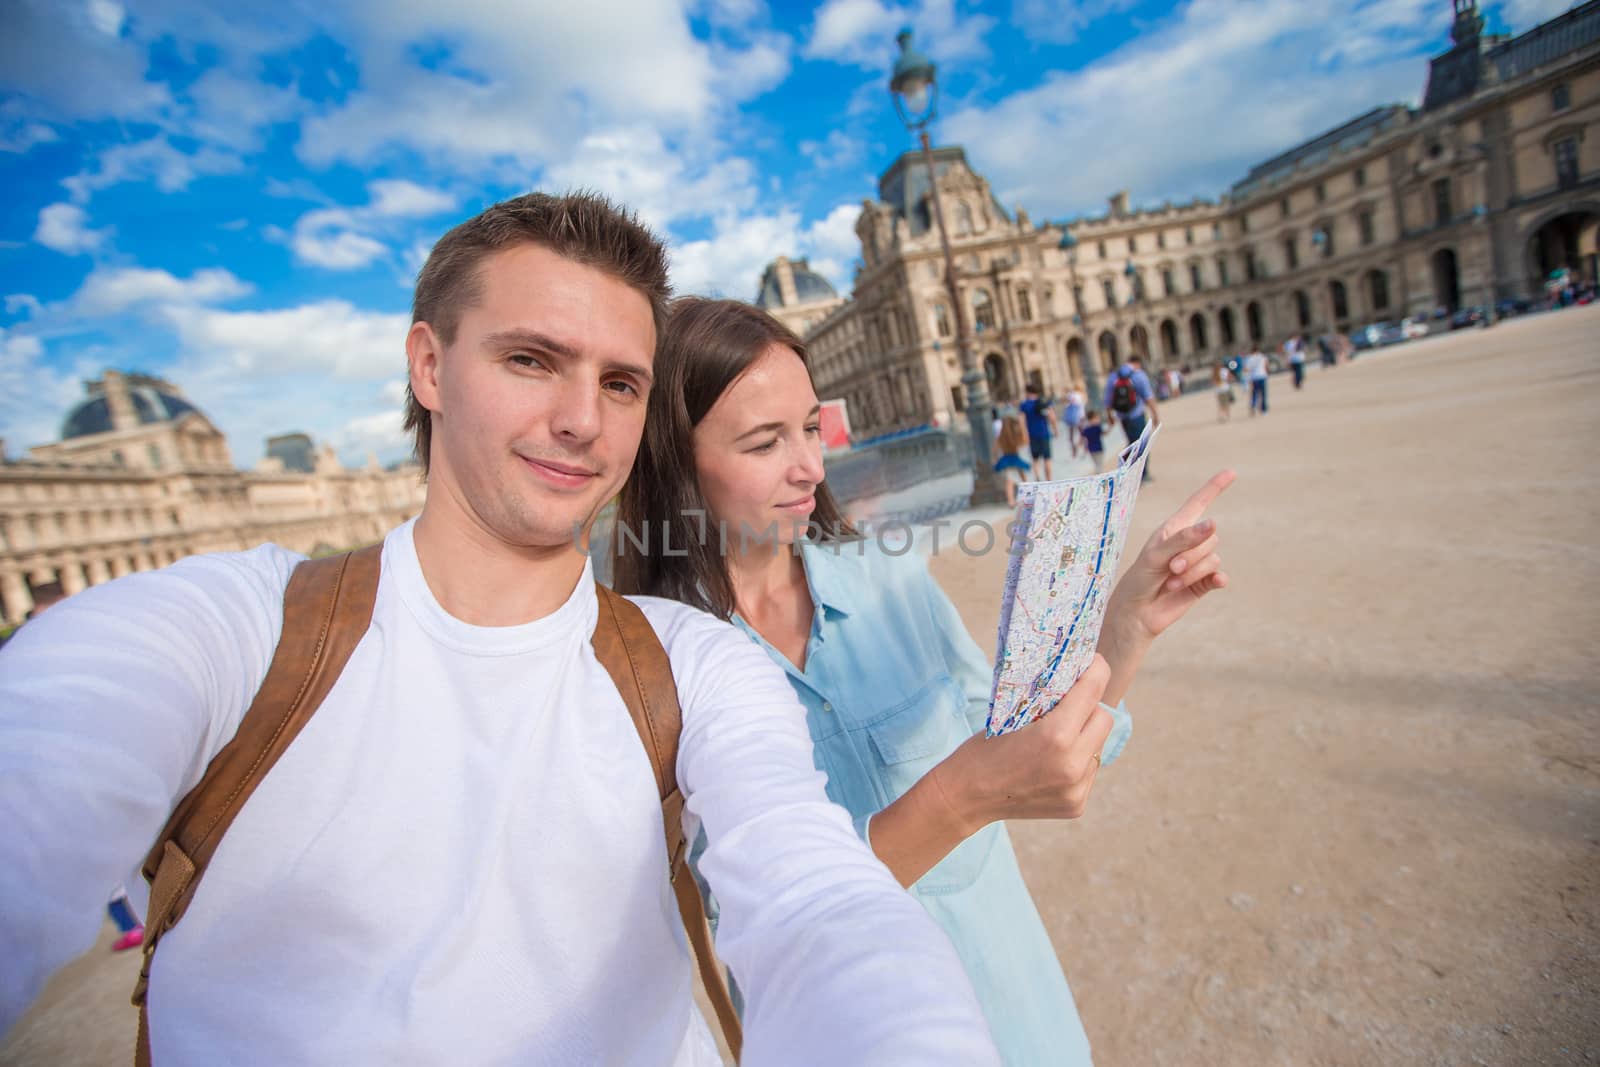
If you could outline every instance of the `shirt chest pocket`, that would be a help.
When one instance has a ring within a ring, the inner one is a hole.
[[[865,727],[878,767],[886,803],[898,798],[969,737],[963,692],[948,674],[941,674],[904,701]],[[993,827],[978,832],[957,848],[915,884],[919,893],[947,893],[969,887],[981,871],[994,840]]]

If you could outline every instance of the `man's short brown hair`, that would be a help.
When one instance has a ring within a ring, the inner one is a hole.
[[[521,244],[538,245],[576,263],[595,268],[634,288],[650,302],[657,336],[662,332],[669,291],[666,248],[658,237],[629,212],[599,194],[579,192],[558,196],[533,192],[494,205],[450,230],[435,244],[417,279],[413,304],[413,323],[428,322],[443,345],[453,344],[463,312],[482,298],[481,261],[498,251]],[[418,402],[407,382],[404,428],[414,436],[416,457],[427,475],[431,445],[431,413]]]

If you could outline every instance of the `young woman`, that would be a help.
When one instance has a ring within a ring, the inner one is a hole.
[[[1214,364],[1212,374],[1212,384],[1218,407],[1218,422],[1228,422],[1235,397],[1233,387],[1233,377],[1227,366],[1220,361]]]
[[[644,441],[621,500],[618,523],[659,534],[665,522],[685,554],[641,554],[625,536],[614,583],[620,592],[671,597],[731,619],[783,667],[803,703],[829,796],[850,812],[859,833],[948,933],[965,963],[1005,1061],[1012,1065],[1089,1064],[1089,1047],[1058,960],[1018,869],[1003,819],[1074,818],[1082,814],[1097,771],[1120,751],[1130,728],[1120,703],[1152,640],[1207,592],[1225,586],[1214,527],[1201,513],[1233,477],[1228,471],[1214,479],[1151,537],[1111,596],[1096,662],[1049,715],[1020,731],[992,739],[983,736],[993,672],[950,602],[916,556],[885,553],[873,540],[855,540],[823,482],[817,401],[800,339],[761,311],[737,302],[688,299],[675,303],[659,345]]]
[[[999,458],[993,467],[1005,480],[1007,506],[1016,506],[1016,486],[1027,479],[1031,464],[1023,457],[1023,450],[1029,445],[1022,418],[1016,415],[1004,416],[996,443]]]

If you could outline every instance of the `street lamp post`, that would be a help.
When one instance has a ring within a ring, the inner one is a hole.
[[[896,36],[901,52],[894,66],[889,88],[899,117],[908,130],[917,133],[928,177],[932,209],[943,253],[945,285],[955,318],[956,341],[974,457],[974,485],[971,501],[972,507],[1001,503],[1005,500],[1003,485],[992,464],[990,402],[985,374],[978,368],[969,337],[965,309],[958,289],[954,260],[939,197],[937,175],[927,126],[936,113],[937,87],[934,63],[911,47],[912,31],[907,27]]]
[[[1092,350],[1093,340],[1089,334],[1081,303],[1081,290],[1076,269],[1078,239],[1068,230],[1060,239],[1059,247],[1066,254],[1074,303],[1074,323],[1083,331],[1079,354],[1080,367],[1085,385],[1086,397],[1086,411],[1098,411],[1101,405],[1100,394],[1101,390],[1097,366],[1097,354]]]

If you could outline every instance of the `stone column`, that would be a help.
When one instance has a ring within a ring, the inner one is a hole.
[[[119,578],[132,572],[127,557],[119,555],[111,558],[110,563],[113,578]]]
[[[26,582],[21,574],[16,572],[8,572],[0,576],[0,621],[14,625],[22,623],[33,606],[32,599]]]
[[[87,588],[88,584],[82,565],[74,561],[61,563],[58,569],[64,593],[69,596],[77,594]]]
[[[88,582],[91,587],[103,584],[111,578],[106,562],[103,558],[97,557],[90,560],[87,566],[87,574]]]

